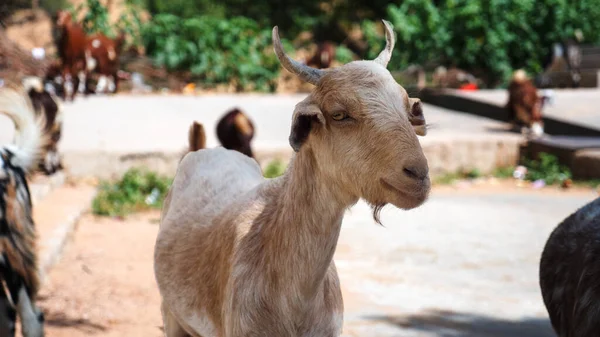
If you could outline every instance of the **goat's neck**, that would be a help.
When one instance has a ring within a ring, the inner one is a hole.
[[[266,253],[273,273],[277,273],[278,283],[285,289],[298,291],[306,300],[316,295],[330,265],[336,248],[344,212],[357,199],[345,193],[323,174],[310,149],[303,149],[293,158],[285,175],[276,182],[277,187],[269,204],[276,205],[272,212],[273,217],[267,221],[261,230],[264,238],[269,241],[266,245]]]

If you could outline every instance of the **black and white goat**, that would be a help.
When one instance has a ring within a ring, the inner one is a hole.
[[[23,80],[23,86],[28,95],[35,112],[38,115],[43,114],[46,122],[44,128],[44,133],[50,140],[43,150],[42,156],[39,161],[38,168],[46,174],[50,175],[55,173],[63,168],[58,150],[58,143],[61,139],[62,127],[62,106],[57,96],[46,89],[41,78],[35,77],[28,77]]]
[[[559,337],[596,337],[600,335],[600,197],[579,209],[562,221],[554,230],[547,241],[541,257],[539,274],[540,280],[541,293],[553,327]]]
[[[43,114],[36,117],[26,93],[7,88],[0,88],[0,112],[12,119],[15,125],[16,135],[14,144],[10,144],[0,147],[0,285],[0,336],[11,337],[15,335],[16,317],[20,318],[23,336],[28,337],[39,337],[44,335],[44,314],[34,305],[39,286],[38,267],[36,247],[37,236],[32,215],[32,203],[27,178],[28,174],[34,169],[48,140],[43,131],[45,122]]]

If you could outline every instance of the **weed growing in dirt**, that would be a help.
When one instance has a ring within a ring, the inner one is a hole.
[[[552,185],[556,183],[559,183],[566,179],[570,179],[572,176],[571,171],[565,166],[560,164],[558,159],[556,156],[543,152],[539,154],[538,159],[534,160],[530,159],[524,159],[523,163],[527,170],[526,179],[532,181],[543,179],[547,185]]]
[[[98,193],[96,197],[93,201],[92,208],[94,214],[104,216],[124,216],[134,212],[150,209],[161,209],[165,197],[172,182],[171,178],[165,177],[156,173],[136,168],[132,168],[125,173],[121,180],[114,182],[102,182]]]
[[[281,160],[277,159],[276,159],[272,161],[265,167],[263,175],[267,178],[274,178],[280,176],[285,172],[286,166]]]

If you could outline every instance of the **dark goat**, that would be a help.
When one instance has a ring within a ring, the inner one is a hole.
[[[28,173],[32,171],[47,140],[43,134],[42,117],[36,121],[26,93],[18,93],[11,89],[0,89],[0,111],[12,119],[15,124],[16,131],[15,144],[0,147],[0,284],[5,284],[0,289],[0,336],[12,337],[15,335],[16,319],[18,314],[21,322],[23,337],[40,337],[44,335],[44,314],[34,305],[39,287],[37,254],[36,249],[36,230],[32,215],[32,202],[27,180]]]
[[[579,209],[562,221],[554,230],[547,241],[541,257],[539,274],[540,280],[541,293],[553,327],[559,337],[595,337],[600,336],[600,268],[600,216],[600,197]]]
[[[319,43],[316,51],[312,58],[307,61],[307,65],[313,67],[321,69],[328,68],[330,67],[332,62],[335,58],[335,53],[336,49],[334,44],[330,42],[322,42]]]
[[[44,129],[44,134],[51,140],[44,146],[42,156],[39,162],[39,169],[48,175],[52,174],[63,168],[58,151],[58,143],[61,137],[62,127],[62,110],[57,98],[49,92],[43,86],[42,80],[36,77],[30,77],[23,80],[23,85],[29,97],[37,116],[43,114],[45,122]]]
[[[63,98],[73,100],[76,92],[79,90],[80,82],[85,80],[86,75],[85,58],[86,35],[81,25],[73,22],[71,14],[67,11],[59,11],[57,15],[57,20],[56,24],[59,31],[57,45],[57,51],[62,63],[61,72],[63,82],[64,94]],[[72,84],[71,88],[67,89],[67,83]]]
[[[254,158],[253,152],[251,148],[251,141],[254,135],[254,128],[253,124],[243,112],[239,108],[235,108],[225,114],[218,123],[216,129],[217,137],[221,144],[226,148],[238,151],[252,158]]]

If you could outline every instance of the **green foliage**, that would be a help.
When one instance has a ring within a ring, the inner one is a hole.
[[[341,62],[339,63],[345,64],[350,62],[354,60],[354,55],[352,51],[342,45],[336,47],[335,53],[335,57],[336,61]]]
[[[270,162],[266,167],[263,174],[265,178],[274,178],[280,176],[285,172],[286,166],[282,161],[277,159]]]
[[[102,183],[98,194],[93,201],[92,208],[94,214],[105,216],[124,216],[133,212],[149,209],[160,209],[170,186],[173,180],[162,176],[155,173],[134,168],[127,171],[124,175],[121,180],[114,183],[104,182]]]
[[[506,83],[513,69],[524,68],[531,73],[539,73],[542,69],[542,63],[552,52],[552,44],[573,37],[577,30],[582,32],[586,43],[600,43],[600,7],[597,0],[582,0],[574,2],[566,0],[526,0],[520,1],[502,0],[405,0],[398,4],[390,4],[387,8],[387,18],[394,26],[397,36],[396,48],[390,63],[390,69],[402,69],[413,63],[425,64],[429,62],[457,66],[480,75],[492,85]],[[385,43],[380,29],[381,25],[380,21],[366,21],[361,24],[369,45],[368,58],[374,58]]]
[[[130,44],[137,46],[141,46],[143,43],[141,35],[142,31],[143,24],[142,20],[140,16],[140,12],[143,7],[143,0],[125,0],[125,4],[126,10],[120,17],[117,23],[117,29],[124,32],[128,36],[132,38]]]
[[[530,181],[534,181],[542,178],[546,184],[550,185],[561,182],[566,179],[571,178],[571,173],[568,168],[560,164],[558,159],[556,156],[546,153],[540,153],[537,160],[527,159],[523,160],[524,165],[527,169],[526,179]]]
[[[102,33],[108,37],[112,38],[116,37],[109,22],[109,14],[107,8],[98,0],[86,0],[86,2],[79,5],[80,6],[74,7],[70,6],[69,10],[74,18],[79,17],[80,12],[84,11],[84,16],[81,22],[86,34]]]
[[[510,178],[512,178],[514,173],[515,167],[511,166],[506,166],[508,167],[499,167],[495,169],[492,173],[492,176],[503,179]]]
[[[272,50],[271,33],[270,29],[260,29],[255,21],[242,17],[237,17],[227,20],[204,16],[195,18],[184,19],[168,14],[161,14],[155,16],[144,28],[142,32],[142,38],[148,54],[152,56],[157,66],[164,66],[169,70],[190,70],[192,75],[204,84],[209,86],[219,84],[234,84],[238,91],[247,90],[274,91],[279,68],[279,64]]]

